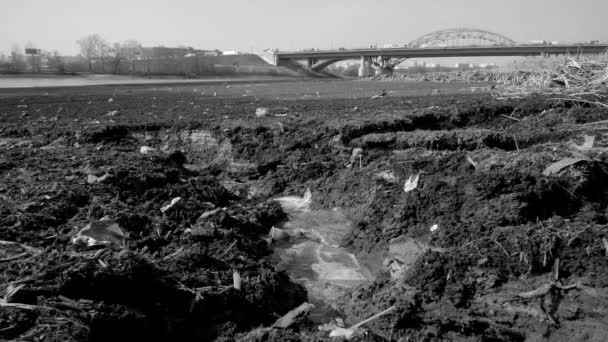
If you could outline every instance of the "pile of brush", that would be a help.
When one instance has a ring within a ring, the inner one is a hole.
[[[608,108],[608,53],[598,58],[582,60],[569,57],[562,63],[549,72],[543,72],[531,73],[522,79],[518,79],[517,82],[501,82],[504,86],[500,92],[502,97],[522,97],[532,92],[548,95],[556,95],[555,100],[561,100],[576,103],[584,103],[598,106]]]
[[[566,63],[557,67],[554,71],[554,76],[552,82],[561,86],[567,89],[571,89],[577,91],[596,93],[606,92],[608,89],[608,54],[597,60],[578,61],[573,58],[568,58]]]

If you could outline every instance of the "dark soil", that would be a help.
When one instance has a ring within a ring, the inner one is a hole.
[[[271,226],[288,218],[273,198],[282,194],[300,194],[310,186],[316,206],[345,208],[354,224],[354,232],[344,243],[377,273],[377,281],[338,300],[337,306],[348,326],[394,305],[397,310],[364,326],[367,333],[356,339],[370,341],[605,341],[608,337],[608,177],[605,126],[584,124],[608,119],[608,110],[574,105],[540,97],[505,100],[489,94],[466,94],[446,88],[432,97],[427,83],[409,95],[401,89],[380,100],[370,100],[366,89],[401,86],[359,81],[321,84],[323,95],[304,97],[287,95],[281,84],[233,86],[230,91],[212,97],[213,90],[194,86],[175,89],[111,87],[10,91],[0,97],[0,239],[35,248],[30,250],[13,244],[0,244],[0,340],[65,341],[147,340],[152,341],[267,341],[330,340],[327,334],[305,319],[284,330],[263,328],[306,300],[306,290],[270,264],[271,245],[265,237]],[[127,235],[125,248],[88,248],[72,243],[72,239],[83,226],[106,217],[115,221]],[[430,246],[398,280],[390,277],[383,264],[391,240],[404,235]],[[556,160],[581,156],[586,159],[547,177],[542,172]],[[417,188],[405,194],[403,182],[416,173],[420,178]],[[585,135],[595,137],[593,149],[581,149]],[[257,107],[269,107],[270,115],[260,118],[254,116]],[[541,295],[517,296],[549,285]],[[163,213],[160,209],[179,196],[181,200]],[[240,290],[233,287],[234,273],[242,279]],[[362,157],[351,158],[353,148],[363,148]],[[108,177],[89,185],[88,175]],[[146,154],[139,153],[143,145],[157,149]],[[334,88],[337,96],[324,96]],[[302,83],[296,87],[316,87]],[[346,96],[350,88],[356,96]]]

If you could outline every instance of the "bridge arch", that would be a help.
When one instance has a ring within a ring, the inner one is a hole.
[[[414,48],[460,46],[481,46],[485,45],[510,46],[516,45],[515,41],[503,35],[485,30],[470,28],[453,28],[451,29],[445,29],[426,34],[408,43],[408,47]]]

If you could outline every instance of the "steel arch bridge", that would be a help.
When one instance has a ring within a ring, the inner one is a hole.
[[[481,46],[488,45],[487,42],[494,46],[515,46],[516,42],[509,38],[503,35],[484,30],[469,28],[453,28],[436,31],[422,36],[408,43],[407,46],[413,48],[437,47],[460,46]]]
[[[436,31],[426,34],[408,43],[406,47],[413,48],[448,47],[459,47],[496,46],[514,46],[518,44],[515,41],[503,35],[485,30],[470,28],[453,28]],[[387,70],[391,70],[408,58],[392,58],[382,58],[374,62],[375,65]]]
[[[433,32],[420,37],[407,44],[394,47],[354,49],[312,50],[289,52],[274,51],[270,57],[272,64],[290,66],[296,69],[303,69],[302,65],[296,61],[306,60],[305,68],[312,72],[318,72],[330,65],[337,62],[350,59],[361,59],[359,75],[363,77],[376,73],[390,72],[399,64],[408,58],[462,57],[537,56],[544,56],[575,53],[600,53],[608,49],[608,44],[567,44],[563,45],[555,44],[520,45],[511,39],[503,35],[484,30],[469,28],[454,28]]]

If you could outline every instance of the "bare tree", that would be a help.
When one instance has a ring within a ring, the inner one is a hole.
[[[121,63],[126,62],[131,63],[131,68],[134,72],[134,62],[139,55],[141,49],[141,45],[138,41],[134,40],[128,40],[122,43],[115,43],[109,53],[112,63],[113,69],[113,73],[117,75]]]
[[[96,34],[93,34],[83,37],[76,42],[80,46],[81,55],[88,60],[89,73],[93,71],[92,63],[95,58],[101,58],[102,66],[103,69],[103,64],[104,56],[107,51],[107,43],[100,35]]]
[[[54,52],[50,53],[46,53],[46,55],[48,62],[48,66],[52,69],[57,70],[55,71],[59,74],[64,74],[66,71],[66,67],[64,59],[59,55],[58,51],[55,50]]]

